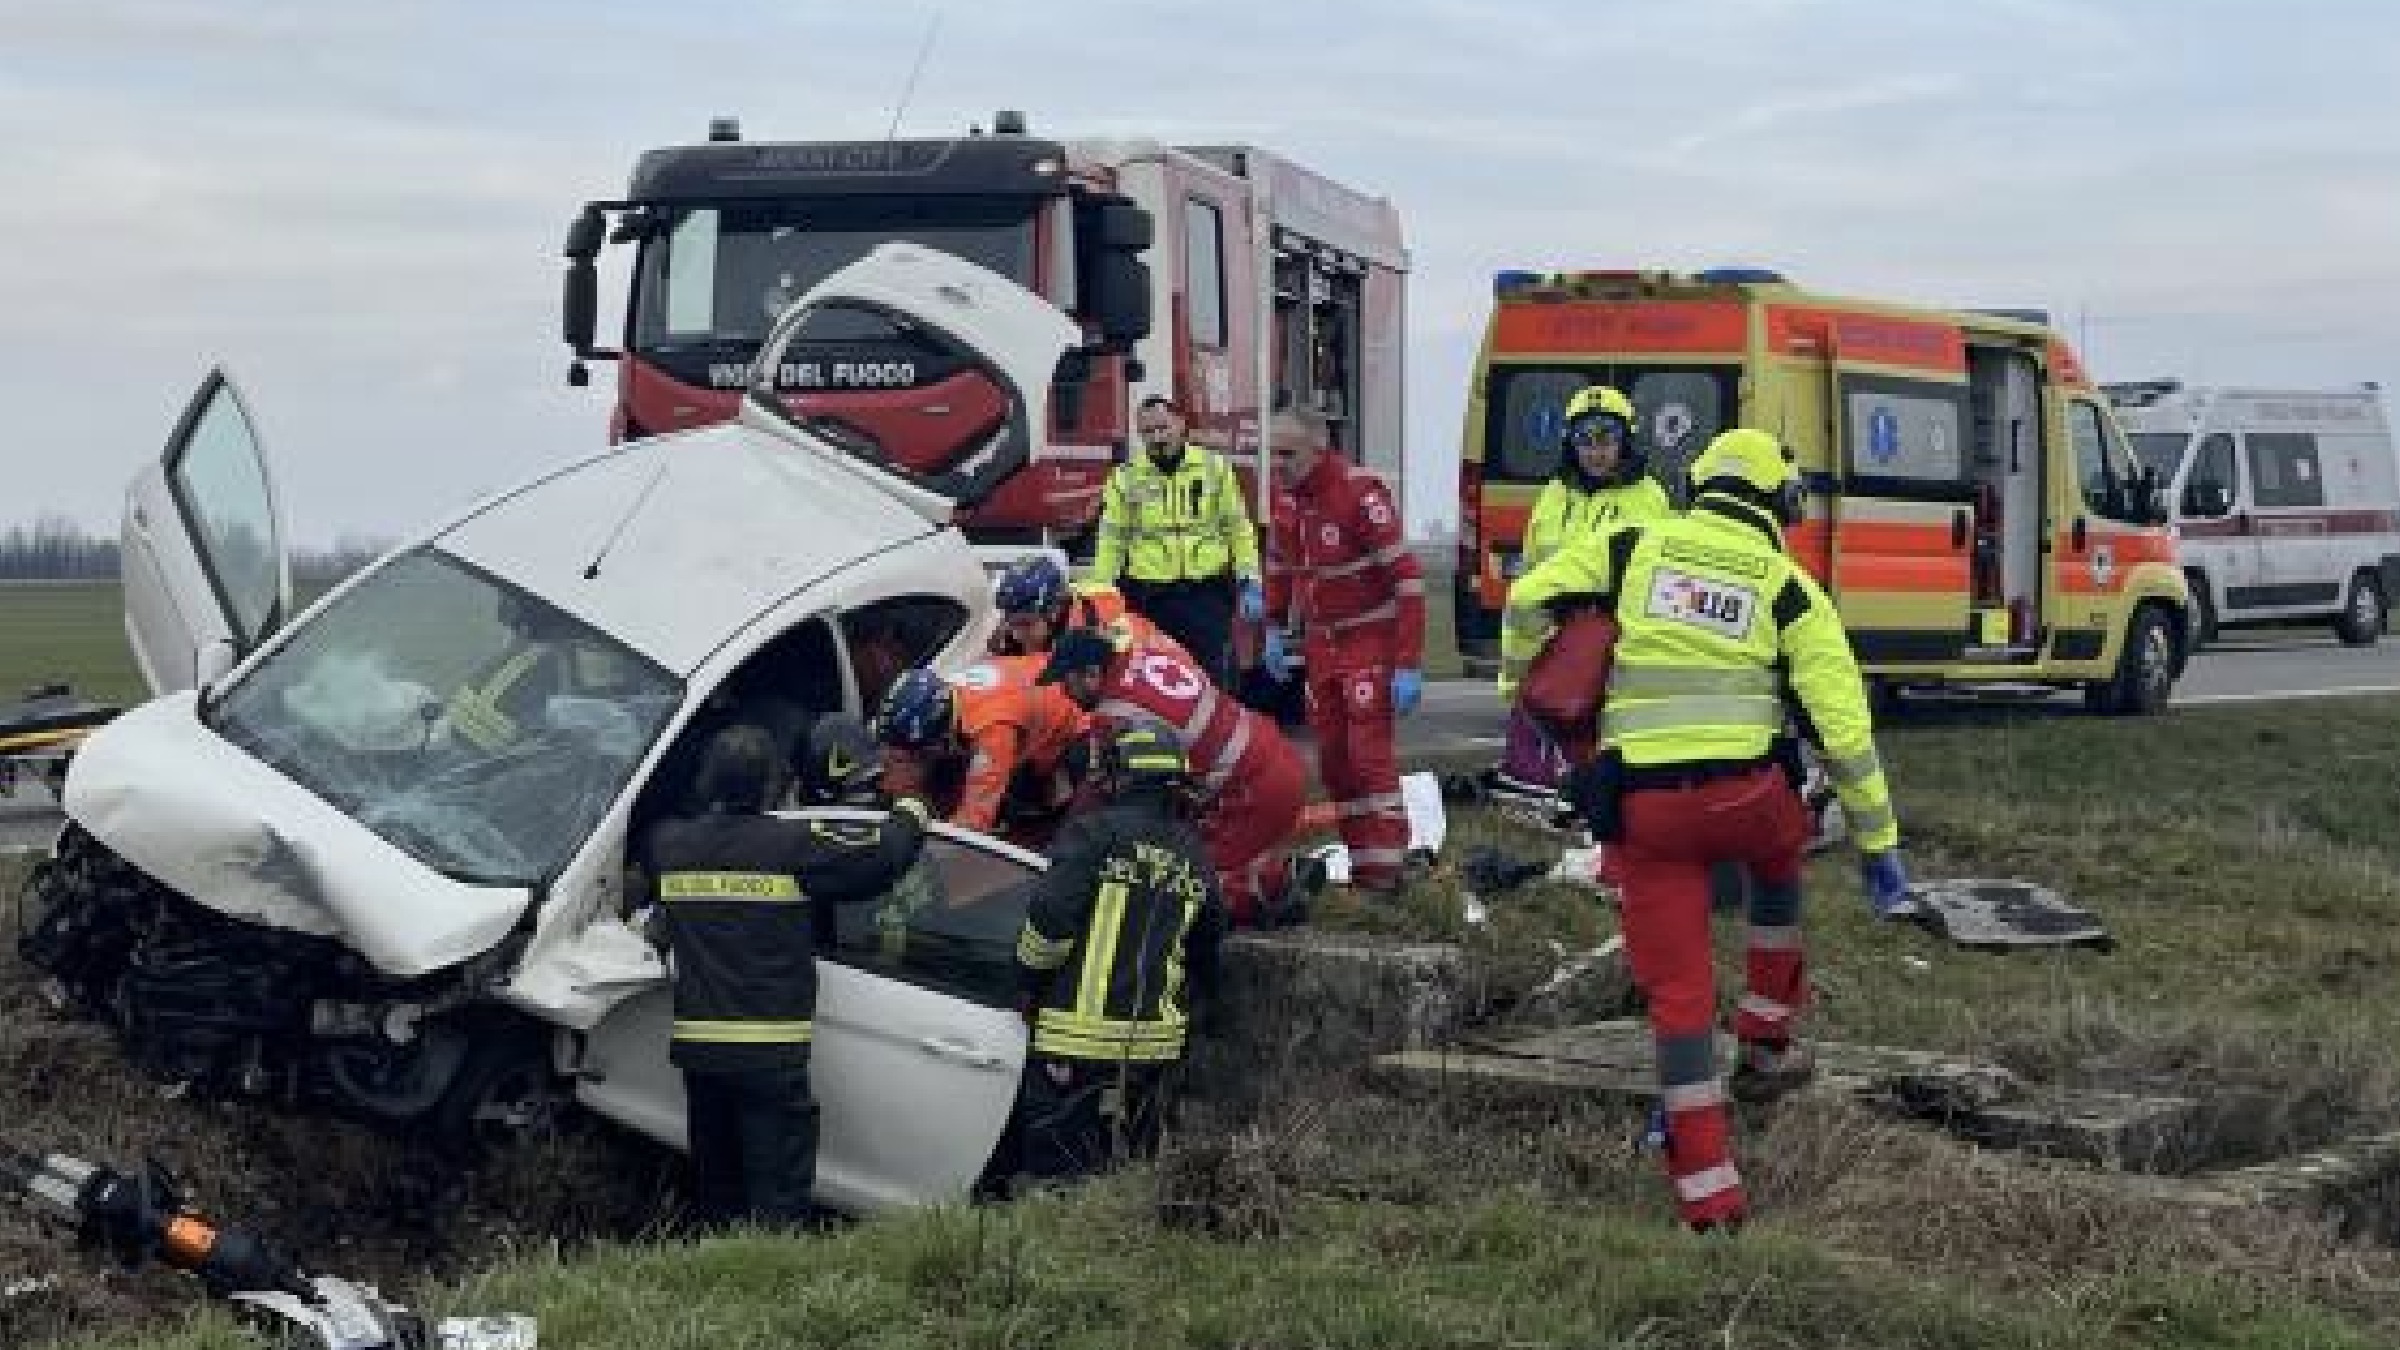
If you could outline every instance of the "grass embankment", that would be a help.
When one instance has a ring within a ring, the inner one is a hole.
[[[550,1347],[776,1347],[802,1345],[1571,1346],[2337,1347],[2400,1344],[2400,1259],[2300,1214],[2203,1215],[2118,1189],[2106,1177],[1984,1152],[1843,1102],[1806,1102],[1743,1117],[1739,1142],[1761,1216],[1738,1241],[1702,1242],[1672,1227],[1653,1160],[1634,1155],[1625,1107],[1496,1100],[1462,1084],[1408,1094],[1347,1083],[1284,1101],[1233,1143],[1183,1139],[1161,1165],[1076,1195],[997,1210],[899,1215],[826,1238],[597,1247],[567,1257],[538,1244],[488,1273],[406,1292],[435,1311],[532,1311]],[[2361,700],[2186,712],[2148,723],[2041,714],[1919,720],[1884,741],[1920,874],[2024,876],[2049,883],[2100,912],[2123,944],[2114,952],[1970,955],[1865,919],[1844,852],[1817,864],[1811,918],[1819,995],[1811,1033],[1976,1054],[2045,1081],[2146,1081],[2245,1102],[2242,1132],[2254,1153],[2393,1121],[2400,1106],[2400,835],[2400,702]],[[1584,893],[1538,885],[1493,901],[1503,951],[1586,942],[1609,925]],[[119,1350],[231,1350],[243,1342],[213,1319],[161,1339],[107,1338]],[[1412,899],[1410,929],[1452,928],[1455,880],[1438,874]],[[1462,834],[1531,848],[1530,838],[1471,823]],[[1212,1217],[1219,1234],[1166,1222],[1164,1214]]]

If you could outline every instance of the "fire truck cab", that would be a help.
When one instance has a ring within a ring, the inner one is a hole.
[[[2400,587],[2400,468],[2376,387],[2309,390],[2189,387],[2169,379],[2104,386],[2140,457],[2169,489],[2182,564],[2193,598],[2195,640],[2206,641],[2223,625],[2326,620],[2346,645],[2373,645],[2384,632],[2391,598]]]
[[[1863,669],[1883,686],[1974,684],[2078,685],[2101,711],[2148,713],[2163,708],[2183,665],[2190,606],[2154,474],[2137,464],[2104,396],[2039,313],[1938,310],[1815,295],[1764,269],[1723,269],[1690,274],[1650,271],[1499,274],[1491,321],[1469,393],[1461,471],[1461,529],[1456,600],[1461,649],[1485,660],[1496,654],[1497,623],[1533,497],[1558,468],[1560,415],[1569,396],[1590,382],[1615,385],[1633,400],[1650,471],[1681,498],[1685,466],[1717,431],[1743,424],[1775,432],[1796,456],[1810,493],[1806,520],[1789,533],[1790,549],[1836,597]]]
[[[653,149],[639,159],[624,198],[587,203],[568,232],[563,336],[576,355],[569,381],[583,383],[586,360],[621,361],[612,431],[626,440],[730,419],[762,336],[792,299],[884,241],[907,240],[957,255],[1023,284],[1074,320],[1086,337],[1055,374],[1047,434],[1017,445],[1001,434],[1000,401],[925,333],[873,312],[832,313],[794,341],[778,376],[782,398],[820,434],[872,451],[962,503],[961,525],[978,545],[1084,549],[1109,467],[1123,456],[1139,401],[1165,395],[1188,412],[1194,440],[1229,454],[1256,493],[1255,520],[1267,520],[1275,485],[1260,448],[1265,410],[1304,404],[1327,414],[1343,447],[1399,486],[1404,252],[1394,207],[1254,146],[1170,146],[1146,139],[1056,141],[1029,135],[1022,114],[1001,112],[987,135],[870,141],[747,142],[731,119],[717,120],[706,143]],[[600,347],[597,257],[609,241],[634,245],[618,347]]]

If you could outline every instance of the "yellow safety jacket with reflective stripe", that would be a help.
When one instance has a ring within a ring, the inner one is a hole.
[[[1260,575],[1258,542],[1243,499],[1240,480],[1229,462],[1202,447],[1188,445],[1172,472],[1160,469],[1146,452],[1138,452],[1111,472],[1105,486],[1091,578],[1112,584],[1122,577],[1139,582],[1162,583]]]
[[[1528,519],[1521,548],[1522,570],[1530,571],[1571,540],[1617,525],[1662,518],[1674,513],[1664,487],[1646,475],[1626,485],[1584,488],[1563,476],[1550,480],[1538,495]]]
[[[1875,744],[1866,691],[1838,613],[1818,584],[1782,551],[1780,532],[1769,515],[1741,501],[1706,494],[1689,514],[1611,531],[1571,544],[1511,586],[1505,623],[1512,634],[1546,627],[1549,602],[1575,595],[1612,596],[1620,629],[1600,735],[1631,767],[1764,759],[1787,722],[1786,689],[1808,716],[1859,850],[1872,853],[1897,846],[1897,824]]]

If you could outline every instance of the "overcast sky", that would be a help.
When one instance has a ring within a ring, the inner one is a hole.
[[[1412,515],[1450,517],[1463,386],[1496,268],[1766,264],[1821,290],[1943,303],[2050,307],[2101,375],[2320,385],[2400,378],[2400,9],[2361,0],[1976,0],[1662,0],[1111,3],[735,0],[331,4],[321,0],[0,0],[0,180],[12,197],[0,253],[0,525],[56,511],[113,531],[120,491],[211,363],[228,363],[251,396],[299,539],[399,532],[604,438],[608,376],[571,391],[557,334],[558,244],[579,203],[618,192],[640,148],[698,138],[712,114],[737,113],[754,139],[881,137],[927,29],[937,33],[901,131],[948,135],[1002,107],[1026,109],[1037,133],[1255,141],[1399,204],[1414,261],[1408,348]]]

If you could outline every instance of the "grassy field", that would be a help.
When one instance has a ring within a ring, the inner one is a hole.
[[[115,582],[0,583],[0,703],[7,703],[35,684],[66,681],[85,698],[121,703],[138,700],[145,692],[122,633],[120,590]]]

